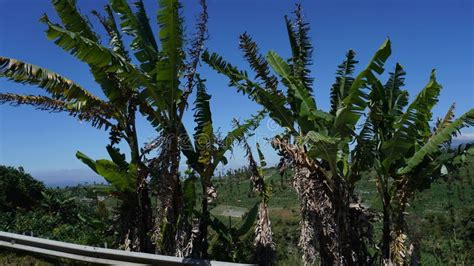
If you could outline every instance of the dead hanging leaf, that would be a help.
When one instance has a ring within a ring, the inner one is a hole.
[[[210,203],[214,201],[217,197],[217,191],[215,187],[213,186],[209,186],[208,188],[207,186],[206,192],[207,198],[207,202]]]
[[[402,230],[396,230],[397,231],[393,232],[394,235],[394,239],[391,246],[391,256],[392,262],[396,265],[403,265],[406,257],[406,247],[405,242],[407,238],[406,234],[403,233]]]

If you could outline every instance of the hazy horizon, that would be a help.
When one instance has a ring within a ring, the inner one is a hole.
[[[427,83],[432,68],[436,68],[439,82],[443,85],[439,103],[434,110],[434,118],[443,116],[450,105],[456,101],[456,115],[463,113],[474,105],[474,27],[472,21],[474,5],[472,1],[451,1],[447,2],[425,1],[365,1],[359,2],[340,0],[336,1],[301,1],[306,19],[311,25],[310,36],[314,45],[312,74],[315,78],[315,97],[319,108],[327,110],[329,106],[329,89],[334,81],[336,68],[342,61],[347,50],[355,49],[359,63],[355,71],[360,71],[367,63],[374,52],[388,36],[392,42],[392,56],[387,62],[383,82],[398,61],[404,66],[407,73],[405,85],[412,99]],[[30,173],[52,173],[69,169],[88,170],[75,156],[78,150],[95,159],[109,158],[104,146],[108,143],[108,135],[105,131],[97,130],[62,113],[51,114],[28,106],[15,107],[0,104],[0,164],[23,167]],[[209,23],[210,38],[205,45],[212,52],[217,52],[230,62],[245,70],[249,69],[238,47],[238,35],[247,31],[259,45],[262,53],[272,49],[287,58],[290,51],[283,18],[294,10],[294,1],[277,2],[261,1],[236,0],[220,1],[212,0],[208,2],[210,16]],[[44,32],[45,27],[37,21],[45,12],[54,22],[58,21],[49,1],[30,1],[26,0],[8,1],[0,0],[0,37],[0,55],[15,58],[39,65],[62,74],[102,97],[102,93],[90,74],[87,65],[82,63],[47,39]],[[207,80],[208,92],[212,95],[211,106],[215,128],[224,134],[230,129],[232,118],[246,119],[260,109],[256,104],[227,86],[228,80],[202,63],[199,70],[201,76]],[[252,144],[258,139],[270,165],[278,162],[278,156],[264,139],[279,131],[267,118],[259,128]],[[0,87],[3,91],[26,94],[43,94],[41,89],[0,79]],[[199,10],[198,1],[186,1],[183,8],[188,36],[193,33],[193,24]],[[102,0],[92,1],[79,0],[78,5],[83,13],[90,17],[96,30],[101,28],[90,13],[94,9],[100,10],[107,1]],[[140,144],[144,144],[155,136],[155,131],[141,117],[138,121]],[[151,0],[145,2],[154,32],[157,33],[156,18],[157,3]],[[237,147],[228,167],[236,167],[246,164],[243,150]],[[194,128],[192,106],[185,113],[184,124],[188,129]],[[474,140],[473,128],[464,131],[467,139]],[[126,154],[127,145],[119,145]],[[194,101],[193,94],[190,103]]]

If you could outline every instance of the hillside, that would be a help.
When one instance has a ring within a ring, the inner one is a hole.
[[[474,223],[470,218],[474,216],[474,158],[471,158],[469,165],[461,170],[461,176],[456,180],[439,180],[433,183],[430,188],[418,194],[413,201],[408,213],[408,225],[420,244],[422,252],[421,261],[424,265],[469,264],[474,263]],[[273,232],[277,248],[277,255],[281,265],[296,265],[300,257],[297,247],[299,231],[298,225],[299,209],[297,197],[289,184],[289,177],[282,178],[274,168],[268,168],[265,173],[273,187],[273,191],[269,206]],[[231,206],[249,209],[259,200],[255,197],[251,197],[249,180],[242,174],[232,174],[216,181],[217,189],[219,196],[215,204],[217,210],[221,206]],[[362,201],[363,205],[375,212],[381,212],[381,205],[376,190],[375,181],[368,175],[357,183],[356,190]],[[379,220],[374,226],[382,226]],[[219,212],[212,212],[219,217]],[[221,219],[229,218],[221,215]],[[380,236],[375,236],[376,242]],[[233,217],[232,220],[239,220]]]
[[[409,210],[408,219],[409,228],[420,244],[422,252],[421,261],[424,265],[473,264],[473,256],[474,222],[470,219],[474,214],[474,159],[471,158],[470,165],[461,170],[460,180],[439,180],[433,183],[430,189],[424,191],[416,196]],[[3,210],[0,220],[0,230],[20,233],[31,232],[41,237],[102,247],[106,242],[112,249],[113,236],[109,234],[108,226],[114,214],[112,209],[117,206],[117,201],[106,194],[107,187],[89,185],[45,190],[44,198],[30,211],[23,211],[19,209],[15,212]],[[300,254],[297,247],[299,231],[299,209],[297,197],[290,185],[290,176],[281,177],[275,168],[269,168],[264,171],[268,181],[272,186],[272,194],[269,206],[273,233],[277,249],[277,256],[280,265],[300,265]],[[211,208],[212,216],[233,227],[241,223],[241,216],[246,214],[259,200],[250,191],[250,183],[245,168],[228,173],[214,180],[218,196]],[[357,184],[356,190],[363,204],[375,212],[380,211],[380,206],[373,179],[368,175]],[[253,248],[251,244],[254,230],[250,230],[241,240],[241,251],[238,255],[240,261],[250,261]],[[36,260],[33,256],[14,255],[9,252],[1,252],[0,263],[24,262],[29,264]],[[41,260],[42,263],[51,263],[51,259]],[[211,239],[217,234],[212,230]],[[381,226],[378,221],[375,226]],[[228,259],[226,254],[222,259]]]

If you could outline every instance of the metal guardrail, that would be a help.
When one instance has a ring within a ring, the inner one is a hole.
[[[119,250],[87,246],[51,240],[0,231],[0,248],[5,248],[40,254],[46,256],[64,258],[79,261],[99,264],[114,265],[161,265],[166,266],[189,265],[233,266],[249,266],[254,264],[244,264],[196,259],[175,257]]]

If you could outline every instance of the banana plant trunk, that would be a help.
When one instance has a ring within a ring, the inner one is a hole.
[[[207,207],[207,202],[203,203],[203,212],[201,220],[199,226],[199,239],[200,247],[198,248],[199,252],[197,255],[198,257],[204,259],[208,259],[208,255],[207,250],[209,246],[207,236],[208,238],[208,227],[210,219],[209,211]],[[205,204],[206,206],[205,208],[204,206]]]
[[[128,251],[139,251],[139,247],[136,245],[138,242],[137,233],[137,229],[135,225],[136,203],[136,199],[130,199],[129,201],[123,202],[119,208],[118,218],[116,219],[117,223],[117,229],[119,237],[118,242],[119,240],[119,248]]]
[[[364,241],[367,236],[371,234],[370,218],[359,204],[352,202],[354,198],[349,188],[341,177],[337,176],[333,179],[334,185],[330,187],[323,178],[321,172],[302,166],[296,165],[293,180],[293,185],[300,199],[301,205],[301,232],[299,244],[303,251],[303,260],[305,265],[313,265],[318,253],[321,260],[321,265],[365,265],[370,263],[370,256]]]
[[[165,135],[167,143],[165,148],[167,151],[167,155],[165,159],[168,165],[164,166],[168,169],[164,171],[160,185],[161,187],[158,198],[158,204],[161,204],[161,210],[163,213],[162,219],[156,219],[157,225],[156,223],[155,228],[162,228],[161,233],[161,246],[158,250],[160,254],[175,256],[173,255],[180,254],[177,249],[178,248],[177,244],[183,236],[184,232],[180,229],[179,222],[180,215],[183,210],[183,198],[180,180],[179,177],[179,170],[180,150],[179,150],[177,134],[173,133]]]
[[[381,248],[382,254],[382,261],[384,265],[388,265],[390,261],[390,254],[391,234],[391,230],[390,226],[391,224],[391,215],[390,208],[384,204],[383,211],[383,219],[382,240],[382,244]]]
[[[137,187],[135,192],[128,195],[129,199],[120,207],[119,222],[119,233],[121,237],[120,242],[123,249],[131,251],[150,253],[154,253],[154,249],[150,237],[149,233],[152,227],[152,214],[150,197],[149,196],[147,184],[144,175],[146,176],[146,172],[139,170],[139,174],[137,180]]]
[[[150,233],[152,229],[152,216],[151,201],[149,196],[149,192],[148,185],[146,181],[148,174],[144,166],[143,165],[138,168],[137,189],[137,204],[138,202],[136,217],[137,234],[140,252],[150,253],[154,253],[154,248],[150,237]]]
[[[125,130],[127,135],[126,139],[129,145],[131,152],[131,163],[137,165],[137,174],[135,195],[133,195],[136,206],[129,206],[132,211],[131,224],[127,234],[126,242],[131,244],[130,250],[149,253],[154,253],[154,250],[149,233],[152,228],[152,215],[151,202],[148,188],[147,179],[149,173],[147,168],[140,159],[137,133],[135,123],[135,117],[136,109],[134,105],[129,105],[127,126]]]
[[[193,242],[193,248],[192,252],[194,257],[208,259],[208,255],[207,250],[209,245],[208,242],[208,228],[210,220],[209,203],[210,198],[208,194],[208,190],[210,186],[210,178],[206,176],[201,176],[202,194],[201,203],[202,213],[199,222],[199,230],[198,234],[196,238]]]

